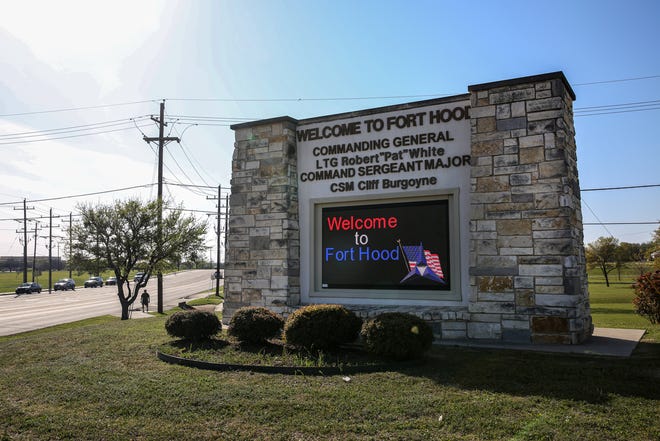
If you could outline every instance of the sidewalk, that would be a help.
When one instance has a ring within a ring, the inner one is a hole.
[[[132,305],[129,311],[131,319],[152,318],[154,316],[146,312],[142,312],[140,305]],[[194,306],[193,309],[211,312],[222,312],[223,303],[221,303],[217,305],[212,304],[206,305],[202,305]],[[156,311],[152,306],[150,312],[154,312]]]
[[[601,328],[595,328],[592,337],[586,342],[578,345],[513,343],[491,342],[479,342],[464,340],[449,340],[434,342],[438,345],[498,349],[531,351],[540,352],[575,354],[620,357],[630,357],[634,350],[646,331],[637,329]]]

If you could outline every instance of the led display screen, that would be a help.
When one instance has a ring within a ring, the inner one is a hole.
[[[368,205],[334,206],[322,207],[320,211],[321,233],[321,289],[379,289],[402,290],[428,290],[449,291],[451,287],[450,272],[449,201],[445,199]]]

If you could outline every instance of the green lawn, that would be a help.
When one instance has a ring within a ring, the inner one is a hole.
[[[318,377],[204,371],[163,363],[155,357],[155,349],[171,339],[164,332],[164,315],[148,319],[121,321],[109,316],[0,339],[0,439],[36,439],[115,440],[136,439],[311,440],[320,439],[343,440],[660,440],[660,344],[650,342],[628,359],[437,347],[424,365],[378,373]],[[592,303],[597,327],[614,322],[626,327],[638,327],[624,293],[613,289],[595,293]],[[642,325],[657,334],[659,328]]]
[[[13,293],[18,285],[20,285],[23,281],[23,272],[15,273],[2,272],[4,273],[0,273],[0,293]],[[76,287],[82,287],[85,281],[89,279],[90,275],[89,273],[78,274],[74,270],[72,277],[76,283]],[[48,271],[45,271],[35,277],[35,281],[41,285],[43,290],[48,290]],[[52,282],[53,284],[60,279],[69,277],[69,273],[67,269],[66,271],[53,271],[52,276]],[[100,274],[105,280],[106,278],[115,275],[108,271],[107,271]],[[28,271],[28,281],[32,281],[32,271]]]
[[[0,275],[0,293],[14,293],[17,286],[23,282],[23,272],[16,273],[2,272]],[[79,274],[75,271],[72,272],[72,277],[76,283],[76,288],[83,287],[84,282],[90,278],[92,274],[86,272]],[[41,285],[43,290],[48,290],[48,271],[43,271],[35,277],[35,281]],[[52,284],[63,278],[69,278],[69,273],[67,269],[63,271],[52,271]],[[107,270],[100,273],[99,275],[105,280],[109,277],[114,276],[114,272]],[[32,271],[28,271],[28,281],[32,281]]]
[[[589,289],[592,318],[596,327],[646,329],[647,333],[644,338],[644,342],[651,342],[660,343],[660,325],[653,325],[646,319],[634,313],[632,301],[635,293],[631,287],[638,274],[630,270],[627,275],[623,276],[621,282],[617,280],[608,287],[604,283],[598,283],[604,280],[602,276],[593,272],[589,272]]]

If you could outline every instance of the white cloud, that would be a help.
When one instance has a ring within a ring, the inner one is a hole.
[[[153,34],[159,30],[164,12],[171,3],[154,0],[122,0],[104,1],[68,0],[48,1],[25,0],[9,2],[3,5],[3,9],[0,26],[27,45],[38,59],[61,71],[92,73],[104,91],[117,87],[120,81],[119,76],[122,60],[131,54]]]
[[[0,173],[3,177],[4,193],[23,195],[39,198],[106,190],[112,187],[117,187],[118,176],[121,176],[121,186],[141,185],[150,182],[153,164],[147,161],[147,154],[132,158],[122,154],[118,151],[103,152],[85,148],[84,143],[80,145],[55,141],[39,143],[1,146],[3,154],[3,160],[0,166]],[[5,121],[2,128],[10,133],[30,132],[30,128],[16,124],[10,124]]]

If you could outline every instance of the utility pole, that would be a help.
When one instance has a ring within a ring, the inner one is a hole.
[[[69,271],[69,278],[72,278],[72,222],[72,213],[70,212],[69,216],[69,220],[63,220],[61,221],[69,224],[68,228],[69,234],[68,255],[67,264]],[[58,260],[59,258],[59,246],[58,248]],[[60,225],[60,229],[64,226]],[[58,270],[59,268],[59,262],[58,264]]]
[[[48,245],[45,246],[49,251],[48,262],[49,260],[49,275],[48,279],[49,281],[48,292],[51,293],[52,291],[52,251],[53,245],[52,241],[53,237],[61,238],[58,236],[53,236],[52,230],[53,226],[53,219],[52,208],[50,208],[49,216],[50,220],[49,225],[49,236],[38,236],[48,240]],[[58,261],[59,259],[59,242],[58,244]],[[59,215],[55,217],[60,217]],[[59,270],[59,263],[58,268]]]
[[[156,251],[160,258],[162,251],[162,222],[163,200],[162,196],[163,176],[163,153],[165,142],[180,141],[179,137],[164,137],[164,128],[167,124],[164,120],[165,99],[160,104],[160,119],[152,117],[150,118],[159,125],[159,135],[157,138],[144,136],[143,139],[148,143],[158,141],[158,192],[157,199],[159,210],[159,216],[158,218]],[[158,269],[157,276],[157,312],[163,314],[163,285],[162,272]]]
[[[23,233],[23,283],[27,283],[27,275],[28,259],[27,255],[28,251],[27,249],[28,245],[27,230],[27,210],[33,210],[35,207],[27,207],[26,200],[24,197],[23,206],[23,230],[17,230],[17,233]],[[14,210],[20,210],[20,208],[14,208]]]
[[[49,293],[51,293],[52,283],[52,220],[53,222],[52,206],[49,211],[49,243],[48,247],[49,253],[48,259],[49,257],[49,282],[48,289]]]
[[[61,271],[62,270],[61,265],[61,260],[60,249],[61,241],[58,241],[57,246],[57,271]]]
[[[228,222],[229,202],[229,195],[227,192],[225,200],[225,213],[224,234],[225,232],[224,239],[224,244],[225,250],[227,249],[228,229]]]
[[[70,211],[69,220],[69,254],[68,263],[67,261],[69,268],[69,277],[71,280],[72,276],[72,214]]]
[[[24,197],[23,206],[23,215],[24,213],[23,222],[24,246],[23,260],[24,264],[23,279],[23,283],[27,283],[27,248],[28,244],[27,237],[27,218],[26,213],[27,211],[26,200]]]
[[[217,225],[215,228],[215,232],[217,236],[216,270],[215,274],[216,284],[216,291],[215,295],[219,297],[220,271],[221,245],[221,232],[222,234],[221,224],[222,216],[221,207],[222,209],[221,200],[222,202],[221,195],[222,188],[219,184],[218,189],[218,193],[217,197],[211,197],[207,196],[208,200],[218,200],[217,209]],[[226,195],[225,210],[225,229],[227,220],[228,194]],[[226,249],[226,232],[224,244]]]
[[[216,287],[215,294],[218,298],[220,296],[219,292],[220,276],[220,256],[221,252],[220,248],[221,220],[221,186],[218,186],[218,191],[217,218],[217,244],[216,267],[215,277],[216,279]]]
[[[32,273],[32,282],[35,282],[36,262],[36,256],[38,227],[39,222],[35,220],[34,237],[34,252],[33,256]]]

